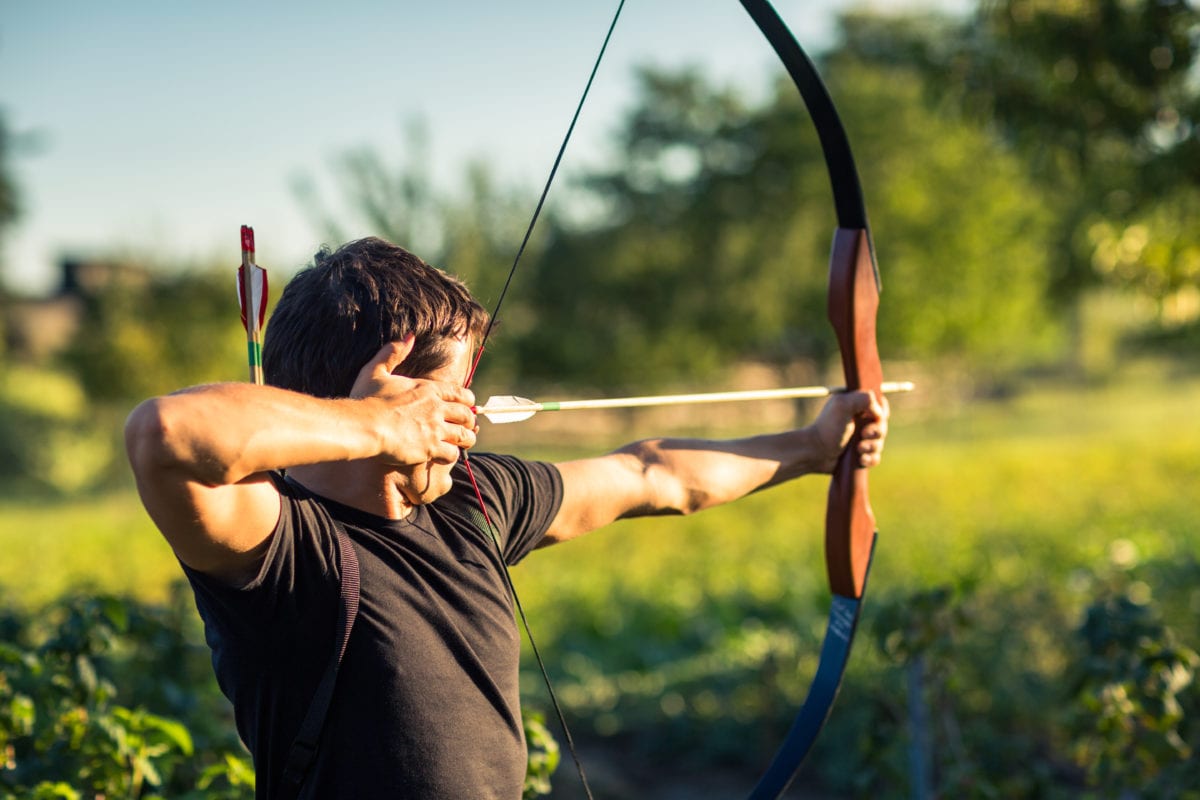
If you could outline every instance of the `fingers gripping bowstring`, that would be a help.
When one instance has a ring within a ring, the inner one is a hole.
[[[620,0],[565,135],[557,153],[545,184],[508,273],[464,382],[464,387],[470,387],[505,298],[511,285],[518,266],[529,242],[554,180],[626,0]],[[548,675],[547,669],[533,637],[526,615],[508,571],[496,526],[492,522],[466,452],[462,450],[462,460],[489,533],[500,557],[505,584],[513,599],[546,687],[585,793],[590,800],[593,796],[564,714]]]

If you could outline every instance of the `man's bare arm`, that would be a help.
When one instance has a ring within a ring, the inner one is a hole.
[[[411,341],[386,346],[360,373],[353,398],[321,399],[280,389],[249,384],[218,384],[196,387],[141,403],[131,414],[126,426],[126,447],[144,506],[181,560],[193,568],[222,577],[235,578],[254,566],[279,517],[280,498],[267,472],[316,463],[375,458],[396,466],[428,462],[453,463],[460,447],[475,444],[471,393],[453,384],[409,379],[390,374],[411,349]]]
[[[653,439],[633,443],[605,456],[558,464],[564,483],[564,501],[543,542],[547,545],[571,539],[620,519],[663,514],[689,514],[728,502],[764,488],[810,473],[829,473],[853,434],[855,417],[866,421],[858,458],[865,467],[879,464],[887,431],[887,400],[876,401],[866,392],[857,392],[831,397],[813,425],[781,433],[722,441],[686,439]]]

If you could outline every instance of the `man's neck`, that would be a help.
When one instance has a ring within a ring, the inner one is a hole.
[[[378,464],[361,461],[326,463],[288,468],[288,476],[317,495],[380,517],[395,520],[405,519],[415,507],[406,497],[401,489],[409,477],[394,471],[381,471]]]

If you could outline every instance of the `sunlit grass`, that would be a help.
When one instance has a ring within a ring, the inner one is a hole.
[[[1042,390],[1009,401],[974,404],[953,418],[906,424],[900,402],[885,465],[871,475],[871,494],[881,534],[875,580],[915,585],[980,569],[995,569],[999,578],[1028,579],[1029,571],[1007,576],[1014,567],[995,562],[1011,550],[1048,577],[1105,560],[1113,540],[1132,539],[1145,557],[1165,557],[1194,551],[1200,538],[1192,516],[1195,488],[1200,482],[1200,382],[1193,380],[1169,388],[1142,386],[1088,390]],[[608,532],[530,558],[522,576],[532,600],[543,585],[569,583],[579,564],[611,566],[622,583],[651,585],[678,575],[746,585],[732,573],[734,566],[751,570],[743,579],[753,582],[760,570],[788,575],[779,581],[803,580],[822,566],[821,543],[825,479],[815,476],[685,520],[656,519],[620,523]]]
[[[1027,737],[1062,738],[1062,681],[1078,655],[1075,630],[1111,575],[1155,605],[1184,646],[1200,650],[1200,595],[1194,566],[1200,546],[1194,499],[1200,480],[1200,379],[1081,389],[1042,387],[1006,400],[971,404],[934,414],[927,399],[895,400],[895,421],[885,464],[871,475],[871,495],[881,532],[862,627],[827,741],[859,737],[862,711],[904,693],[900,671],[875,641],[885,609],[910,608],[913,594],[950,586],[969,621],[951,643],[955,674],[969,687],[956,700],[977,724]],[[618,737],[653,762],[692,755],[747,764],[770,755],[800,702],[816,668],[829,605],[822,544],[826,477],[812,476],[692,517],[632,520],[558,547],[536,552],[514,570],[514,580],[562,704],[579,733]],[[157,602],[181,576],[177,563],[131,492],[52,506],[12,500],[0,504],[0,600],[29,609],[80,585]],[[521,699],[532,708],[549,709],[546,691],[525,647]],[[569,459],[582,453],[563,447],[520,452],[530,458]]]
[[[166,598],[168,585],[183,576],[170,550],[143,511],[133,491],[98,498],[58,503],[7,501],[0,505],[0,595],[7,604],[33,608],[73,588],[90,587],[100,591],[127,593],[152,602]]]
[[[896,418],[885,465],[872,475],[871,492],[881,534],[872,588],[914,588],[972,578],[1002,586],[1036,580],[1063,583],[1074,570],[1103,568],[1115,547],[1131,542],[1135,559],[1169,559],[1200,551],[1200,534],[1194,521],[1196,487],[1200,482],[1200,381],[1194,379],[1081,390],[1042,388],[1009,400],[973,404],[944,417],[924,411],[919,422],[906,421],[904,399],[895,400]],[[531,617],[546,638],[571,627],[561,612],[566,599],[576,607],[663,603],[684,609],[714,598],[807,598],[814,607],[825,594],[822,528],[826,480],[816,475],[691,518],[628,521],[568,545],[536,553],[515,571],[517,584]],[[53,506],[9,499],[0,506],[0,590],[10,603],[33,606],[81,583],[157,600],[180,574],[173,556],[129,492]]]

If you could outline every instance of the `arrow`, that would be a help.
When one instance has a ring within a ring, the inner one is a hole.
[[[255,248],[253,227],[242,225],[241,231],[242,263],[237,272],[238,296],[242,323],[247,333],[248,362],[251,380],[257,384],[263,384],[261,330],[265,320],[268,292],[268,283],[266,271],[255,263]]]
[[[754,400],[820,398],[847,391],[840,387],[822,387],[818,386],[709,393],[541,402],[515,396],[490,396],[484,405],[474,408],[474,412],[495,424],[502,424],[522,421],[530,418],[539,412],[551,411],[622,408],[713,403]],[[882,386],[883,393],[893,393],[914,391],[913,382],[885,382]]]

